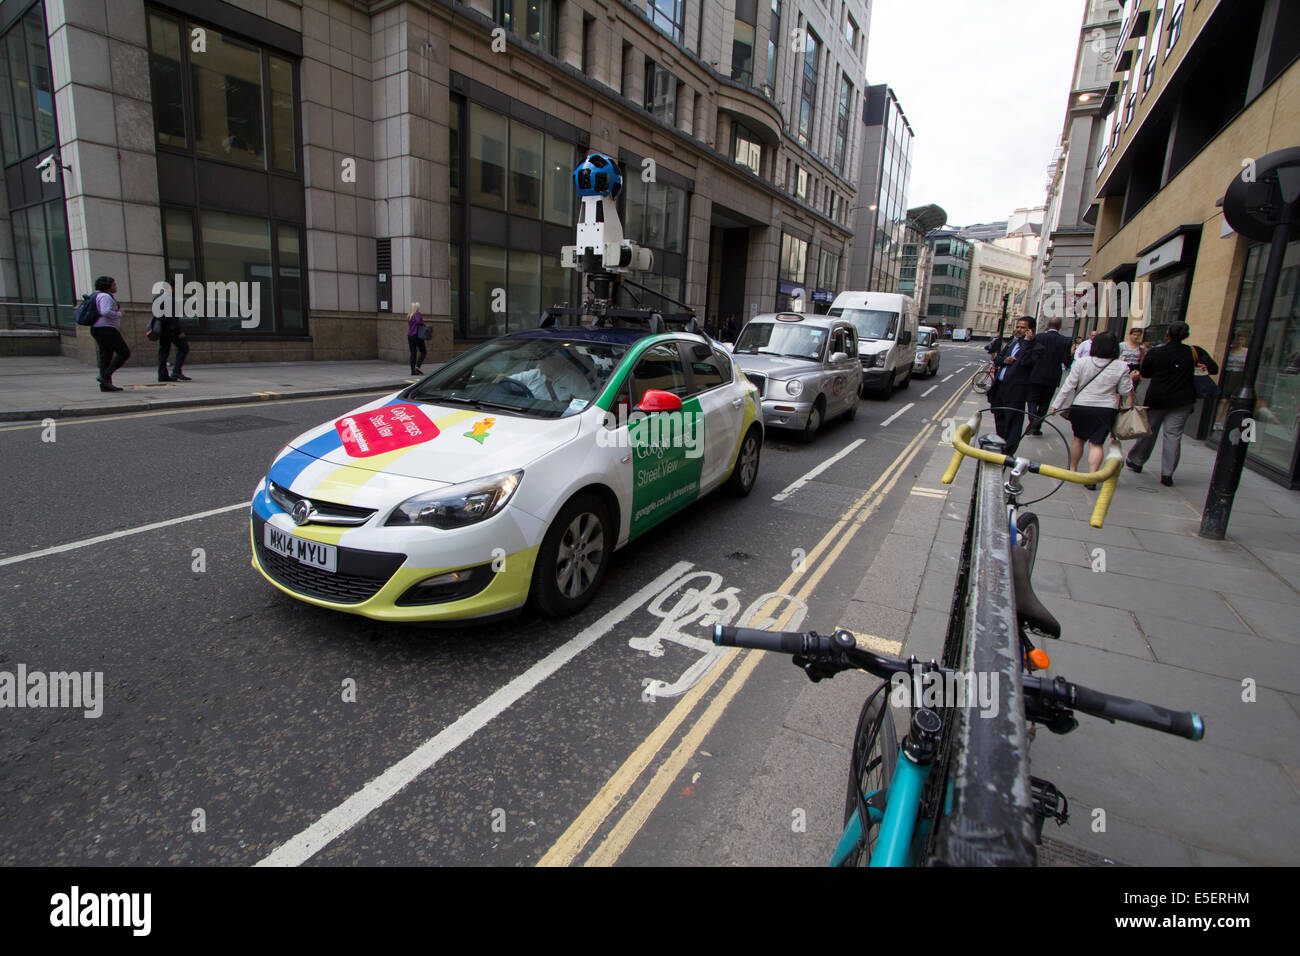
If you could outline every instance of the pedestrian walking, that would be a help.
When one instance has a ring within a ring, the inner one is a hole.
[[[131,353],[121,333],[121,312],[116,298],[117,284],[111,276],[99,276],[95,283],[95,306],[98,317],[89,330],[97,345],[99,373],[97,380],[102,392],[114,392],[124,390],[112,383],[112,375],[127,362]]]
[[[727,317],[723,331],[723,341],[734,343],[738,335],[738,330],[734,314]]]
[[[427,348],[424,341],[427,337],[429,327],[425,324],[418,302],[411,302],[408,317],[408,333],[407,337],[410,355],[411,375],[422,374],[422,364],[427,355]]]
[[[1071,369],[1070,340],[1059,332],[1062,323],[1060,317],[1051,317],[1047,323],[1047,329],[1033,339],[1035,346],[1042,348],[1030,374],[1030,393],[1029,404],[1030,420],[1026,435],[1041,436],[1042,419],[1047,415],[1054,395],[1061,382],[1062,375]]]
[[[1181,439],[1186,422],[1192,411],[1196,396],[1193,378],[1199,368],[1215,376],[1219,371],[1217,362],[1201,348],[1184,344],[1190,332],[1187,322],[1176,322],[1169,327],[1164,344],[1149,351],[1142,361],[1140,368],[1141,377],[1150,380],[1145,400],[1151,434],[1137,441],[1127,454],[1126,465],[1139,474],[1152,453],[1158,434],[1162,439],[1161,484],[1172,487],[1174,473],[1179,461]]]
[[[1101,466],[1105,444],[1114,427],[1118,410],[1124,397],[1128,398],[1124,406],[1131,405],[1134,392],[1134,385],[1126,363],[1122,359],[1115,334],[1104,332],[1095,337],[1091,354],[1075,360],[1061,390],[1053,401],[1049,415],[1069,408],[1068,418],[1074,435],[1070,450],[1070,469],[1076,471],[1087,444],[1090,473],[1097,472]]]
[[[1087,339],[1081,342],[1075,350],[1074,354],[1074,358],[1085,357],[1090,354],[1094,342],[1099,333],[1098,331],[1094,330],[1089,335]]]
[[[191,378],[183,374],[183,365],[190,349],[189,343],[181,326],[181,320],[172,307],[165,310],[155,309],[154,314],[159,324],[158,367],[157,375],[159,382],[177,381],[191,381]],[[155,303],[161,296],[174,301],[172,284],[166,280],[162,280],[164,288],[155,297]],[[176,350],[175,359],[169,370],[168,361],[173,345]],[[161,310],[172,314],[158,315]]]
[[[997,433],[1005,441],[1005,454],[1014,455],[1021,440],[1025,414],[1025,404],[1029,397],[1031,372],[1042,349],[1034,346],[1034,319],[1026,316],[1016,320],[1014,337],[994,359],[995,377],[988,394]]]

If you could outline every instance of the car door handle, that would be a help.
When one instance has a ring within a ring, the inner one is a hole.
[[[731,401],[731,405],[734,407],[742,407],[744,403],[744,399],[743,398],[736,398]]]

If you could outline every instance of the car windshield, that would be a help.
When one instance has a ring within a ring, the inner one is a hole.
[[[559,418],[580,413],[594,402],[625,355],[626,346],[550,338],[504,338],[485,344],[455,359],[413,387],[406,396],[413,400],[491,409],[544,418]]]
[[[802,325],[773,322],[750,322],[741,333],[734,347],[734,354],[767,354],[816,361],[820,361],[827,334],[827,329]]]
[[[858,332],[860,340],[870,340],[891,339],[895,337],[899,315],[897,312],[869,309],[842,309],[840,314],[853,323]]]

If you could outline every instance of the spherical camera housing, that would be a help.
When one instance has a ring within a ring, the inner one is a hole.
[[[589,155],[575,168],[574,175],[575,186],[580,197],[595,196],[616,199],[621,191],[623,183],[623,179],[615,161],[607,155],[594,153]]]

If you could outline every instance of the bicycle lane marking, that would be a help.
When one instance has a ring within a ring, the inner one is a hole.
[[[880,423],[880,427],[887,427],[905,413],[914,407],[915,403],[908,403],[886,419]]]
[[[558,648],[487,697],[406,757],[390,767],[305,829],[282,844],[255,865],[260,866],[300,866],[333,841],[344,834],[489,723],[607,633],[625,618],[692,567],[689,562],[678,562]]]
[[[645,739],[541,859],[538,865],[567,866],[578,856],[665,744],[690,714],[696,704],[740,654],[740,648],[727,650],[716,665]],[[931,424],[921,430],[870,488],[823,537],[807,556],[802,570],[793,571],[775,593],[785,597],[810,568],[816,567],[802,593],[809,595],[883,498],[882,487],[890,489],[939,425]],[[673,778],[662,767],[651,781],[659,795],[655,797],[648,787],[638,800],[649,800],[624,829],[611,857],[612,849],[604,849],[603,859],[616,860],[658,803]],[[758,661],[755,652],[746,652],[750,657],[735,671],[722,691],[728,703],[748,679]],[[782,629],[804,598],[797,598],[798,604],[792,602],[786,612],[773,621],[776,630]],[[958,391],[939,409],[939,418],[950,412],[963,395]],[[760,615],[771,615],[779,598],[773,597],[760,610]],[[828,556],[825,562],[819,561],[824,552]],[[600,848],[611,841],[608,836]],[[734,683],[735,691],[726,692]],[[725,709],[725,702],[717,713]]]
[[[762,652],[749,651],[746,658],[652,778],[642,793],[584,864],[588,866],[607,866],[615,863],[647,821],[690,758],[699,748],[724,711],[753,673],[762,657]],[[805,604],[829,569],[833,566],[856,533],[876,511],[938,426],[932,424],[925,427],[914,442],[895,461],[877,483],[884,482],[864,509],[855,508],[848,528],[793,597]],[[949,399],[939,414],[950,411],[961,392]],[[788,612],[776,621],[776,630],[784,630]],[[798,576],[792,575],[780,590],[788,591]]]
[[[773,501],[783,501],[832,465],[846,456],[860,446],[865,443],[865,439],[857,439],[837,453],[819,464],[792,483],[780,492],[772,497]]]

